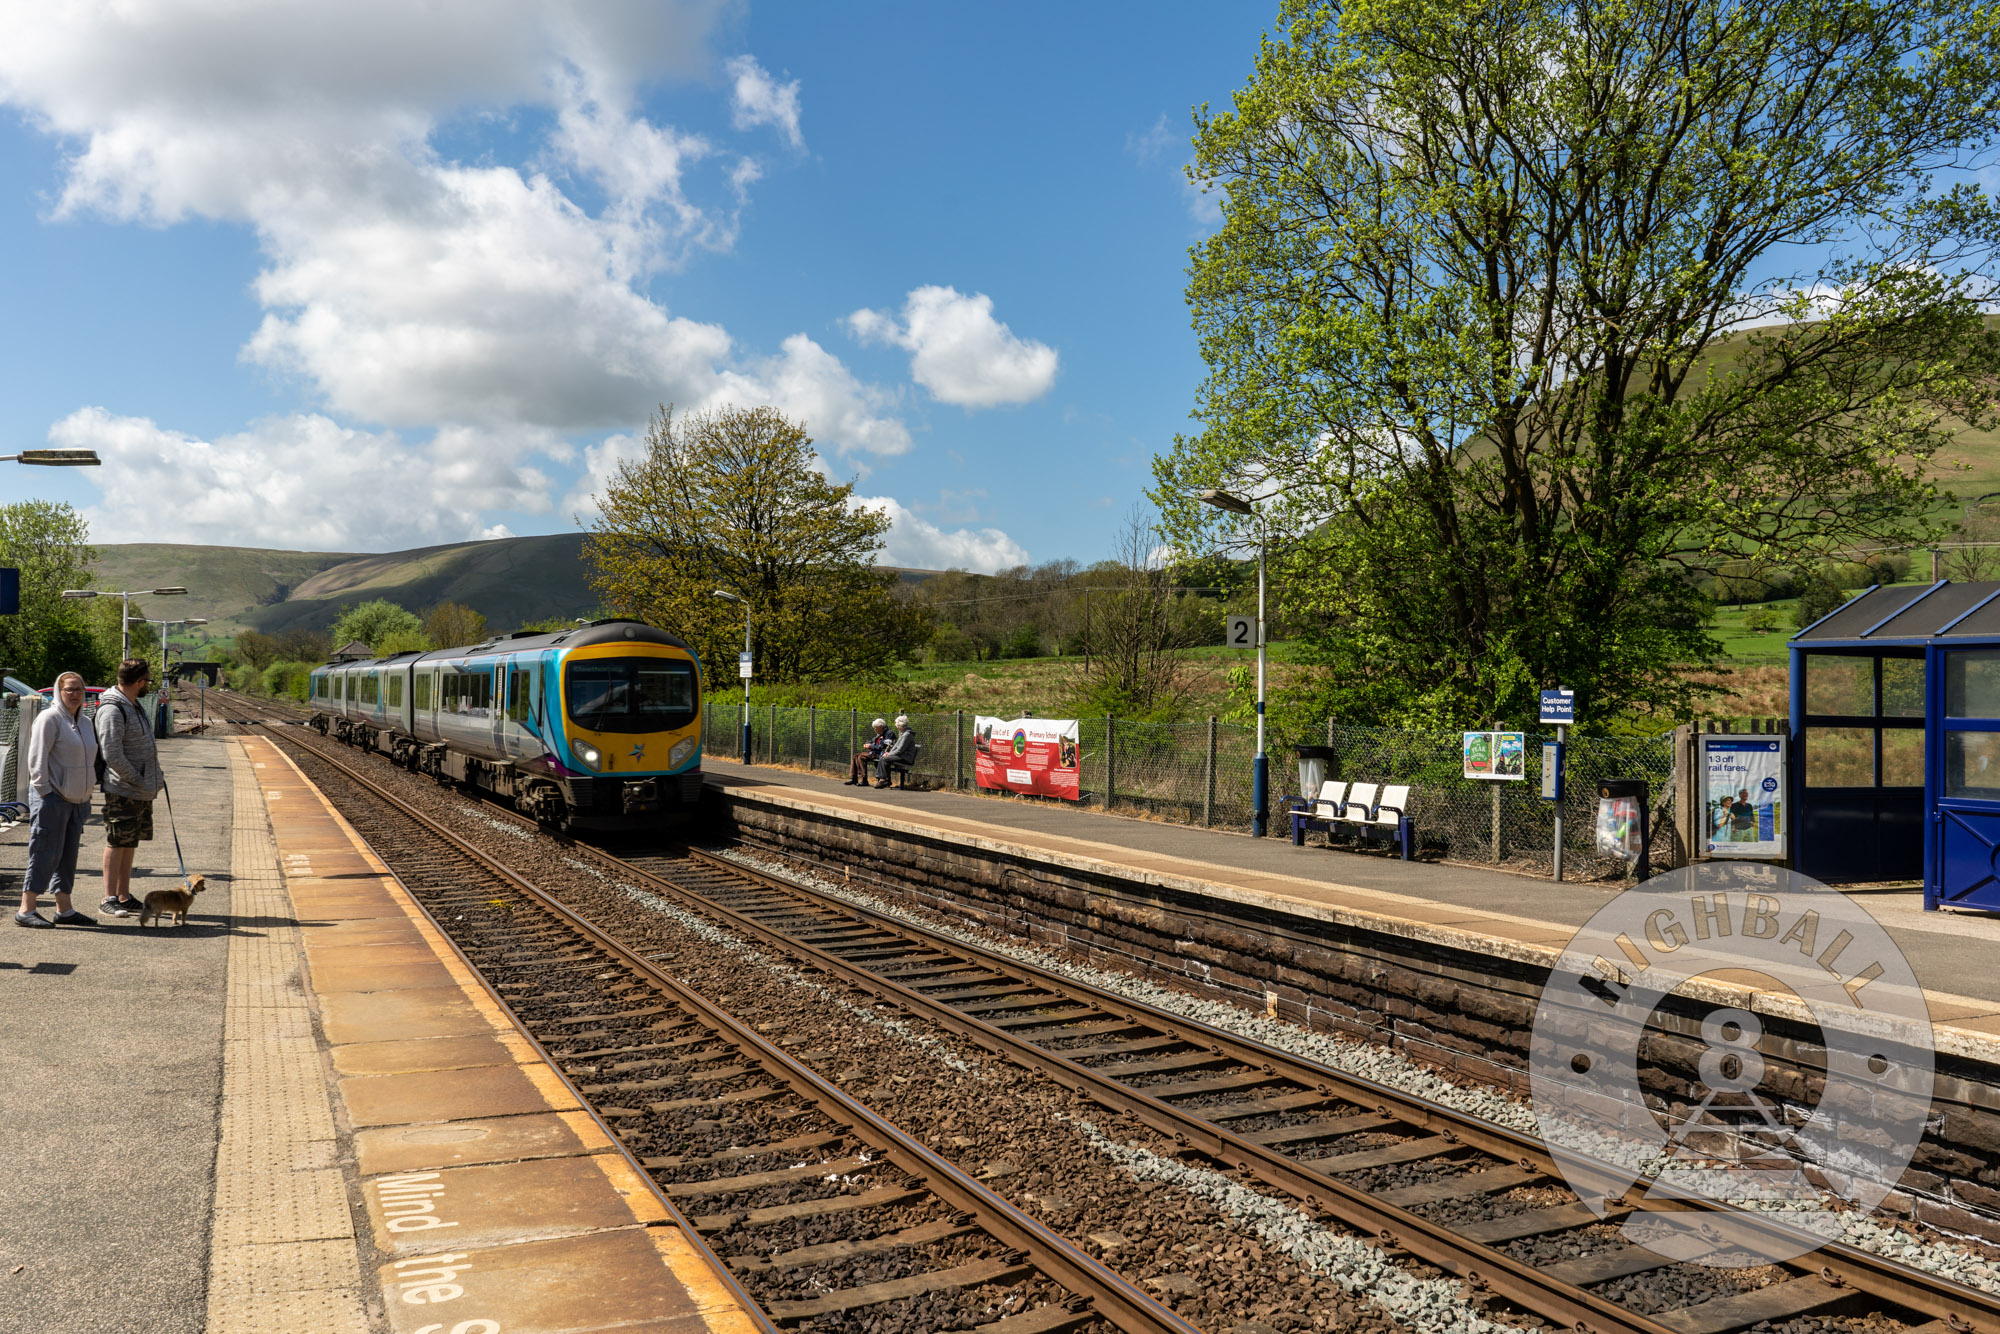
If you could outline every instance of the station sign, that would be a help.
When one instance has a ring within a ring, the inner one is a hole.
[[[1243,615],[1229,615],[1227,619],[1225,642],[1226,646],[1236,648],[1255,648],[1259,643],[1255,618]]]
[[[739,653],[739,674],[742,679],[748,680],[754,676],[752,654],[746,651]]]
[[[1545,725],[1575,725],[1575,691],[1565,688],[1540,691],[1539,722]]]

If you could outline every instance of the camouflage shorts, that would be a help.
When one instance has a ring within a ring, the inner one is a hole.
[[[103,818],[108,846],[115,848],[136,848],[141,841],[153,839],[153,802],[106,794],[103,809]]]

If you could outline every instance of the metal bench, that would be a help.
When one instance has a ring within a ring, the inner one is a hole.
[[[1410,785],[1394,784],[1379,787],[1372,783],[1347,784],[1328,780],[1310,802],[1292,795],[1284,799],[1289,808],[1294,846],[1302,846],[1308,829],[1317,829],[1331,836],[1337,829],[1350,829],[1364,841],[1372,841],[1376,834],[1385,832],[1403,860],[1411,860],[1414,848],[1414,823],[1407,813]]]

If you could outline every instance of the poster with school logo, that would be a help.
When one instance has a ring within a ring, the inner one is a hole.
[[[1783,738],[1774,736],[1704,735],[1699,738],[1699,769],[1703,784],[1700,815],[1702,854],[1714,858],[1782,859],[1786,854],[1784,807],[1786,780]]]
[[[1078,721],[1030,718],[1009,721],[981,715],[975,718],[975,781],[979,787],[1076,801],[1081,800],[1079,728]]]

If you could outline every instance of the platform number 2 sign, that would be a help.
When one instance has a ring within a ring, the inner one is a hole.
[[[1256,625],[1255,618],[1241,615],[1229,615],[1227,619],[1225,645],[1234,648],[1253,648],[1257,646]]]

